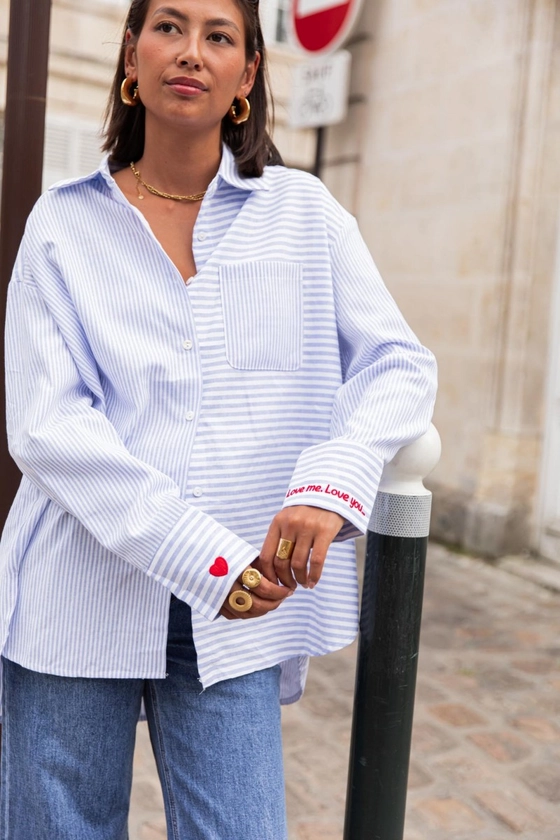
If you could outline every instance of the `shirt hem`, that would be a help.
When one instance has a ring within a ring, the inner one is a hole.
[[[44,665],[38,665],[34,662],[28,660],[24,657],[9,655],[9,656],[2,652],[2,658],[12,662],[27,670],[38,673],[69,678],[98,679],[166,679],[166,674],[165,670],[157,672],[147,670],[140,674],[136,674],[122,673],[122,670],[117,671],[113,670],[97,672],[95,674],[89,673],[87,668],[85,673],[80,667],[80,673],[75,672],[79,669],[57,667],[51,668]]]

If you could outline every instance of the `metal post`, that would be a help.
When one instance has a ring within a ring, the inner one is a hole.
[[[326,127],[320,127],[316,129],[316,145],[315,160],[312,174],[321,179],[322,173],[324,150],[326,135]]]
[[[385,469],[368,532],[365,573],[360,624],[360,634],[344,840],[402,840],[403,836],[423,592],[423,587],[431,505],[431,495],[421,483],[439,461],[441,447],[438,433],[433,425],[425,436],[411,445],[402,449]]]
[[[42,189],[43,158],[51,5],[51,0],[11,0],[9,32],[7,86],[0,234],[0,326],[3,335],[7,288],[26,220]],[[5,432],[0,437],[0,530],[6,518],[21,477],[8,452]],[[4,357],[3,337],[0,343],[0,413],[3,427],[5,412]]]

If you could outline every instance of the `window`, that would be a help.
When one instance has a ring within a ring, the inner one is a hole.
[[[67,120],[47,119],[45,141],[43,180],[44,190],[57,181],[88,174],[98,167],[102,156],[99,129],[95,124],[71,122]]]
[[[261,18],[265,42],[270,43],[274,42],[279,43],[286,43],[289,38],[289,17],[292,0],[261,0]]]
[[[278,42],[287,42],[289,35],[289,20],[291,0],[277,0],[276,30],[275,35],[275,40]]]

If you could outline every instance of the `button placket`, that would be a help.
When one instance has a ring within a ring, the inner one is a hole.
[[[197,252],[197,247],[199,243],[203,243],[208,239],[209,233],[206,223],[206,218],[208,210],[208,205],[204,201],[194,227],[193,234],[193,252],[195,257],[195,261],[200,272],[200,264]],[[207,191],[207,196],[208,198],[213,196],[215,191],[215,184]]]

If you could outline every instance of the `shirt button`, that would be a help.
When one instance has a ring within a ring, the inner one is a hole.
[[[191,350],[193,346],[193,342],[190,340],[186,340],[183,342],[183,346],[185,350]]]
[[[195,414],[192,410],[185,415],[185,419],[188,421],[192,421],[194,419],[195,415]]]
[[[199,498],[203,495],[203,490],[199,487],[197,487],[193,489],[192,493],[194,497]]]
[[[204,241],[207,237],[207,233],[203,231],[202,231],[198,233],[197,237],[199,241]]]
[[[191,284],[193,282],[194,278],[195,277],[190,277],[185,280],[185,285],[187,286]]]

